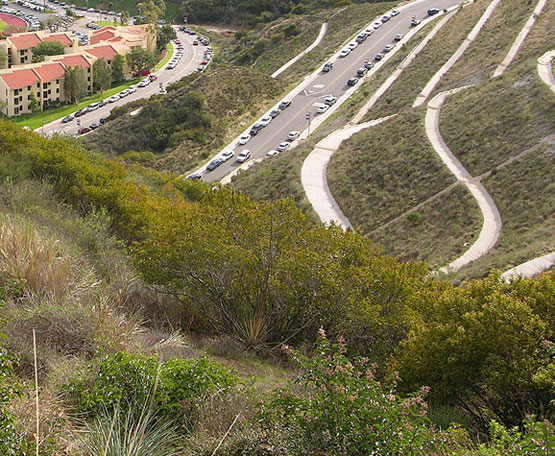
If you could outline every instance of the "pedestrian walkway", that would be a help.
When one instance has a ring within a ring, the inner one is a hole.
[[[555,266],[555,252],[552,252],[519,265],[507,271],[500,276],[504,281],[509,282],[517,278],[530,278],[548,270]]]

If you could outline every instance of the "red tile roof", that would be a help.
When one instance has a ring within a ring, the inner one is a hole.
[[[0,76],[8,86],[11,89],[19,89],[39,82],[39,77],[33,70],[29,69],[24,69],[5,74],[0,74]]]
[[[50,82],[56,79],[60,79],[64,78],[65,69],[63,65],[59,63],[46,64],[39,67],[35,68],[35,70],[39,75],[43,82]]]
[[[93,35],[90,40],[91,45],[92,44],[96,44],[100,42],[100,41],[104,41],[112,38],[115,37],[115,33],[111,32],[113,31],[106,30],[105,32],[98,34]]]
[[[103,58],[106,60],[112,60],[117,55],[117,51],[113,47],[109,45],[99,46],[92,48],[86,50],[86,52],[98,58]]]
[[[117,29],[113,26],[106,26],[102,28],[97,30],[93,31],[93,36],[96,35],[100,34],[106,31],[116,30]]]
[[[41,38],[35,33],[28,33],[30,34],[25,34],[18,36],[13,36],[8,38],[15,48],[19,50],[23,50],[30,49],[36,46],[42,42]]]
[[[123,38],[121,37],[113,37],[106,41],[115,42],[119,42],[123,40]]]
[[[54,34],[48,35],[43,38],[44,41],[48,41],[57,42],[61,43],[64,47],[68,47],[72,45],[74,43],[71,39],[67,34],[63,33],[57,33],[59,34]]]
[[[91,65],[84,56],[80,55],[69,55],[69,56],[53,59],[57,62],[61,62],[67,67],[80,67],[84,69],[90,68]]]

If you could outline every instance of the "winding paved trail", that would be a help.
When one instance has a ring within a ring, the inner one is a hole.
[[[446,73],[451,69],[464,53],[476,38],[481,30],[496,8],[501,0],[493,0],[486,9],[467,37],[458,49],[430,80],[414,101],[413,107],[418,107],[424,105],[426,101],[437,85]]]
[[[532,13],[511,47],[507,55],[501,64],[497,67],[492,76],[494,78],[502,75],[511,63],[514,58],[517,54],[521,46],[529,32],[535,23],[536,17],[540,15],[544,7],[548,0],[539,0],[533,12]]]
[[[301,58],[305,55],[312,51],[315,47],[319,45],[326,33],[328,28],[328,23],[327,21],[322,24],[319,34],[314,42],[299,54],[290,60],[282,66],[271,75],[272,79],[277,77],[295,63]]]
[[[389,119],[393,116],[383,118],[353,126],[347,127],[335,131],[316,144],[315,148],[307,157],[303,163],[301,174],[302,184],[308,199],[323,223],[327,225],[334,223],[343,228],[343,229],[352,228],[351,223],[339,207],[329,189],[327,181],[327,167],[333,153],[337,151],[343,141],[362,130],[379,124]]]
[[[477,201],[483,216],[483,225],[478,238],[463,255],[448,265],[440,269],[440,272],[448,273],[456,271],[487,253],[497,242],[501,231],[502,225],[501,217],[497,207],[490,195],[481,182],[470,174],[453,153],[446,144],[441,135],[439,127],[439,117],[441,109],[447,95],[458,92],[470,86],[466,86],[436,95],[428,104],[425,120],[426,133],[434,149],[444,163],[456,178],[466,186]]]
[[[553,64],[552,62],[555,57],[555,50],[547,52],[538,59],[538,73],[541,80],[550,87],[553,92],[555,92],[555,76],[553,73]]]
[[[501,275],[501,278],[507,282],[510,282],[516,278],[530,278],[548,270],[555,266],[555,252],[552,252],[519,265],[507,271]]]

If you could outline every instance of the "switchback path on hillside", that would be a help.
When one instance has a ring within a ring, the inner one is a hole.
[[[552,62],[555,57],[555,50],[547,52],[538,59],[538,64],[537,68],[540,79],[551,88],[552,91],[555,92],[555,77],[553,73],[553,64]]]
[[[477,37],[481,30],[496,8],[501,0],[493,0],[489,5],[483,14],[459,48],[451,57],[437,72],[430,80],[414,101],[413,107],[423,106],[428,98],[445,74],[451,69]]]
[[[428,104],[425,120],[426,133],[434,149],[444,163],[456,178],[465,185],[477,201],[483,216],[483,226],[478,238],[463,255],[445,267],[441,268],[440,272],[448,273],[456,271],[487,253],[497,242],[501,233],[502,223],[499,211],[490,195],[481,182],[470,174],[453,153],[446,144],[441,135],[439,127],[439,117],[441,108],[447,95],[453,94],[469,87],[470,86],[458,88],[447,92],[443,92],[435,96]]]
[[[517,54],[521,46],[529,32],[535,23],[536,17],[540,15],[544,7],[548,0],[539,0],[534,10],[531,14],[529,18],[520,32],[515,41],[511,47],[507,55],[501,64],[497,67],[492,76],[493,77],[497,77],[502,75],[511,63],[514,58]]]
[[[555,266],[555,251],[524,263],[510,269],[502,274],[501,278],[507,282],[509,282],[517,278],[530,278],[548,270]]]
[[[327,21],[322,24],[319,34],[314,42],[304,50],[296,56],[287,62],[277,70],[271,75],[272,79],[277,77],[295,63],[304,56],[313,50],[317,46],[318,46],[324,37],[327,31],[328,27],[328,23]]]

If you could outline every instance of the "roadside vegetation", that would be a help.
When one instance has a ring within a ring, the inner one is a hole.
[[[555,274],[505,285],[494,276],[458,287],[433,281],[423,263],[400,262],[357,233],[326,228],[306,217],[290,200],[257,203],[249,197],[224,187],[215,191],[210,186],[91,155],[63,138],[46,139],[10,123],[0,122],[0,332],[8,336],[0,344],[1,453],[29,456],[35,452],[33,377],[33,329],[36,334],[41,409],[40,426],[41,454],[95,454],[99,448],[112,448],[117,455],[148,442],[159,455],[213,455],[268,454],[316,454],[331,449],[361,456],[372,452],[451,455],[490,455],[494,451],[523,456],[553,445],[552,368],[553,313]],[[456,424],[444,419],[449,409]],[[338,427],[345,430],[338,439],[333,433]],[[259,383],[253,376],[271,374]],[[384,423],[369,430],[367,422]]]

